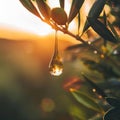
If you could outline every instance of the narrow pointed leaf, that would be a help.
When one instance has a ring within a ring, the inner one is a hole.
[[[108,97],[107,96],[105,93],[99,86],[89,79],[84,75],[83,75],[85,79],[91,86],[92,87],[95,89],[96,89],[96,93],[100,95],[104,98],[104,97]]]
[[[104,38],[104,40],[107,40],[114,43],[117,43],[117,40],[116,39],[109,29],[102,23],[98,20],[90,17],[87,18],[87,19],[90,25],[94,30],[94,31],[100,35],[100,36]]]
[[[93,17],[91,18],[97,19],[102,11],[106,2],[106,0],[96,0],[92,6],[88,14],[88,17]],[[90,26],[89,22],[86,20],[83,30],[82,34],[83,33],[90,27]]]
[[[44,19],[49,20],[50,18],[50,10],[51,12],[50,8],[44,0],[36,0],[37,4],[38,7],[40,12],[44,18]]]
[[[78,13],[84,2],[84,0],[72,0],[72,3],[69,15],[68,19],[68,23],[69,23],[75,18]]]
[[[113,98],[107,97],[106,100],[111,106],[116,107],[120,107],[120,99]]]
[[[80,24],[80,12],[78,12],[78,34],[79,36]]]
[[[107,16],[104,10],[103,17],[104,22],[105,26],[107,22]]]
[[[107,25],[107,17],[105,11],[103,13],[103,21],[105,25],[106,27]],[[107,41],[104,40],[104,46],[107,46]]]
[[[119,36],[115,30],[112,24],[108,21],[108,25],[115,36],[116,39],[119,40]]]
[[[20,1],[25,8],[35,15],[39,17],[40,17],[40,16],[37,10],[31,1],[32,0],[20,0]]]
[[[120,120],[120,108],[112,108],[108,111],[107,111],[104,117],[104,120]]]
[[[64,6],[65,0],[59,0],[59,1],[61,8],[65,9],[64,8]]]
[[[85,93],[78,91],[74,92],[71,92],[73,96],[74,96],[77,101],[86,107],[93,110],[98,112],[103,113],[103,109],[97,104],[99,103],[96,103],[94,99],[93,99],[88,95],[85,94]]]

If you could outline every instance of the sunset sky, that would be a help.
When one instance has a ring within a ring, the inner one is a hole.
[[[3,27],[7,27],[16,28],[21,30],[26,31],[40,35],[47,35],[52,33],[53,31],[50,26],[48,26],[45,22],[44,24],[41,20],[31,13],[25,8],[24,7],[20,2],[19,0],[0,0],[1,4],[0,5],[0,25],[1,29]],[[49,4],[51,8],[56,7],[60,6],[59,5],[59,1],[58,0],[54,0],[54,3],[49,0],[48,3]],[[70,5],[67,0],[67,3],[65,4],[67,4],[65,8],[67,12],[68,13],[70,6]]]
[[[7,26],[10,27],[17,28],[23,30],[34,33],[40,35],[45,35],[52,32],[52,31],[51,27],[41,21],[41,20],[31,13],[26,9],[23,6],[19,1],[20,0],[0,0],[1,4],[0,5],[0,26],[3,27],[5,26],[6,28]]]

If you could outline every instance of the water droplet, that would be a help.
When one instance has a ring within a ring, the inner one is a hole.
[[[103,45],[102,47],[101,45],[101,49],[104,54],[108,52],[107,47]]]
[[[96,89],[94,88],[91,90],[94,92],[96,92]]]
[[[89,46],[91,43],[91,41],[88,41]]]
[[[63,63],[62,59],[59,54],[58,51],[58,41],[57,36],[57,32],[56,30],[55,37],[55,44],[54,53],[51,61],[49,67],[49,71],[51,75],[58,76],[62,74],[63,70]]]
[[[101,54],[100,57],[103,58],[105,57],[104,54]]]
[[[118,52],[119,51],[115,50],[113,52],[114,55],[118,54]]]
[[[51,75],[58,76],[62,74],[63,70],[63,63],[61,57],[60,58],[58,54],[57,56],[53,56],[53,58],[49,66],[49,71]]]
[[[95,54],[99,53],[95,50],[94,53]]]
[[[104,98],[100,95],[98,95],[98,98],[100,99]]]

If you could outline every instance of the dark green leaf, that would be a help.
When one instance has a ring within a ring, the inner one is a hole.
[[[63,0],[59,0],[59,1],[61,8],[65,9],[64,8],[64,5],[65,1]]]
[[[108,28],[102,23],[98,20],[90,17],[87,18],[87,19],[90,25],[94,30],[96,32],[102,37],[106,40],[113,42],[113,43],[117,43],[117,41],[113,34],[112,34],[110,30],[108,30]]]
[[[93,110],[98,112],[103,113],[103,109],[98,105],[99,104],[95,102],[95,100],[88,95],[84,93],[79,91],[74,91],[76,92],[71,92],[73,96],[74,96],[76,100],[86,107]]]
[[[78,12],[78,35],[79,35],[80,23],[80,12]]]
[[[107,17],[105,12],[104,10],[103,17],[104,23],[106,26],[107,18]]]
[[[75,18],[78,13],[80,9],[83,4],[84,0],[72,0],[72,3],[69,15],[68,19],[68,23],[69,23]]]
[[[35,15],[39,17],[40,17],[40,16],[37,10],[31,1],[32,0],[20,0],[20,1],[25,8]]]
[[[97,19],[102,11],[106,2],[106,0],[96,0],[92,6],[88,14],[88,17],[93,17],[91,18]],[[86,20],[83,30],[83,32],[81,33],[83,33],[88,29],[90,25],[88,21]]]
[[[119,36],[115,30],[112,24],[108,21],[108,25],[115,36],[116,39],[119,40]]]
[[[111,109],[107,112],[106,113],[104,117],[104,120],[120,120],[120,108],[113,108]]]
[[[91,86],[91,87],[95,89],[97,94],[101,95],[103,98],[108,96],[105,94],[105,93],[99,86],[89,79],[84,75],[83,75],[85,79]]]
[[[105,11],[104,11],[102,16],[98,17],[102,19],[100,20],[102,20],[104,25],[107,26],[107,17]],[[106,48],[107,44],[107,41],[105,39],[103,44]]]
[[[120,99],[107,97],[106,100],[111,106],[116,107],[120,107]]]
[[[50,8],[44,0],[36,0],[37,4],[38,7],[40,12],[44,18],[44,19],[49,20],[50,18],[50,13],[51,9]]]

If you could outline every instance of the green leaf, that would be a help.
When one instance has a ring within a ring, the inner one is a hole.
[[[87,114],[86,116],[85,110],[84,110],[78,106],[72,105],[71,105],[69,109],[71,115],[75,118],[79,120],[86,120],[87,118]]]
[[[103,15],[99,17],[100,19],[101,20],[102,20],[104,25],[107,26],[107,17],[105,11],[103,11]],[[105,39],[103,44],[106,48],[107,44],[107,41]]]
[[[69,23],[75,18],[79,11],[84,2],[84,0],[72,0],[72,3],[69,15],[68,19],[68,23]]]
[[[107,22],[107,17],[105,11],[103,13],[103,18],[105,26]]]
[[[116,107],[120,107],[120,99],[107,97],[106,100],[111,106]]]
[[[87,82],[91,85],[91,87],[95,89],[97,94],[101,95],[103,98],[108,96],[105,94],[105,93],[99,86],[89,79],[84,75],[83,76]]]
[[[45,20],[49,20],[50,19],[50,15],[51,9],[50,8],[44,0],[36,0],[36,2],[40,12],[44,18]]]
[[[108,22],[108,26],[109,26],[112,32],[115,36],[116,39],[119,40],[119,36],[115,30],[112,24],[108,21],[106,22]]]
[[[20,0],[20,1],[25,8],[35,15],[39,17],[40,17],[40,16],[37,10],[31,1],[32,0]]]
[[[93,110],[98,112],[103,113],[103,109],[97,104],[99,103],[96,103],[96,101],[88,95],[82,92],[78,91],[74,91],[72,92],[71,92],[73,96],[74,96],[77,101],[86,107]]]
[[[91,18],[97,19],[102,11],[106,2],[106,0],[96,0],[92,6],[88,14],[88,17],[93,17]],[[83,33],[90,27],[90,26],[89,22],[86,20],[83,30],[82,34]]]
[[[113,108],[108,111],[106,113],[104,117],[104,120],[120,120],[120,108]]]
[[[61,8],[65,9],[64,8],[64,5],[65,1],[63,0],[59,0],[59,1]]]
[[[102,23],[98,20],[90,17],[87,18],[87,19],[90,25],[94,30],[96,32],[102,37],[106,40],[113,42],[113,43],[117,43],[117,41],[113,34],[112,34],[110,30],[108,30],[108,28]]]

